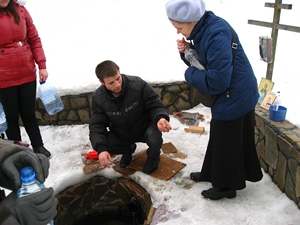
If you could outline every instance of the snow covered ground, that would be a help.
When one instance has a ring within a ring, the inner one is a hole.
[[[209,135],[210,110],[200,105],[186,112],[197,112],[204,115],[205,120],[198,125],[205,128],[204,134],[187,133],[183,130],[187,126],[180,123],[178,119],[172,116],[171,119],[172,130],[168,133],[163,133],[164,143],[171,142],[179,151],[188,156],[184,159],[174,158],[176,160],[187,164],[179,173],[167,181],[154,178],[141,172],[135,173],[130,177],[147,190],[151,196],[155,207],[157,207],[157,213],[153,218],[152,225],[160,224],[169,225],[181,225],[185,224],[194,225],[202,224],[225,225],[239,224],[256,225],[295,225],[299,224],[300,218],[300,212],[296,204],[292,201],[273,183],[268,174],[264,173],[263,179],[256,183],[247,182],[247,188],[237,192],[237,197],[233,199],[224,199],[217,201],[213,201],[205,199],[201,196],[201,191],[210,188],[212,184],[205,182],[195,183],[189,179],[190,172],[196,171],[200,171],[204,156]],[[106,168],[88,175],[84,175],[83,170],[82,154],[87,153],[91,148],[88,135],[89,132],[88,125],[74,125],[72,126],[44,126],[40,127],[45,144],[52,154],[50,161],[50,174],[45,183],[46,186],[52,186],[57,193],[72,185],[88,179],[97,174],[113,179],[122,175],[111,168]],[[137,143],[137,149],[134,155],[147,148],[145,144],[141,143]],[[30,143],[28,137],[23,129],[23,141]]]

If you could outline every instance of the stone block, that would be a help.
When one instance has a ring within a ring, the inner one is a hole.
[[[300,166],[297,166],[296,173],[296,180],[295,184],[296,196],[298,198],[300,198]]]
[[[70,98],[70,103],[71,109],[77,109],[84,108],[88,107],[88,102],[87,97],[72,97],[74,98]]]
[[[295,191],[295,187],[293,181],[292,183],[292,179],[289,173],[288,173],[286,177],[286,183],[284,191],[289,198],[295,202],[297,201]]]
[[[81,122],[85,124],[89,124],[91,118],[90,117],[89,109],[87,108],[85,109],[79,109],[77,112]]]
[[[265,141],[265,160],[268,165],[272,167],[272,169],[276,170],[276,168],[278,160],[277,140],[277,135],[271,128],[267,127],[266,126]]]
[[[286,154],[293,158],[299,163],[300,163],[300,152],[295,149],[293,145],[285,139],[284,138],[279,136],[278,139],[278,143],[279,149],[285,153]]]
[[[67,113],[66,120],[72,121],[76,121],[80,119],[79,118],[75,110],[71,110]]]
[[[176,107],[178,111],[181,111],[187,108],[187,107],[191,107],[190,103],[186,101],[181,98],[180,98],[174,103],[175,109]]]
[[[287,163],[285,158],[283,154],[279,152],[278,157],[279,155],[278,165],[275,171],[274,177],[274,181],[278,186],[280,189],[280,190],[284,192],[285,185],[286,173]]]
[[[62,100],[63,105],[64,103],[64,109],[62,110],[68,111],[66,110],[70,110],[70,106],[69,97],[66,96],[61,98]]]

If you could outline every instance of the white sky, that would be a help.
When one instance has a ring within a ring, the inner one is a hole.
[[[26,5],[32,16],[42,39],[46,54],[49,77],[49,81],[59,88],[61,95],[94,91],[99,84],[94,72],[96,65],[102,61],[108,59],[115,61],[120,67],[123,74],[137,75],[150,82],[167,82],[184,80],[184,72],[186,67],[179,57],[177,52],[176,39],[181,37],[171,25],[165,14],[165,0],[140,1],[136,0],[90,0],[86,3],[78,0],[54,0],[48,1],[28,0]],[[273,18],[273,8],[264,7],[265,0],[258,0],[208,0],[208,9],[227,20],[237,32],[254,70],[259,84],[261,77],[266,77],[267,64],[259,59],[259,36],[271,36],[271,29],[248,24],[248,19],[272,22]],[[297,114],[298,105],[294,104],[296,91],[300,82],[297,56],[300,51],[299,39],[300,33],[279,30],[274,71],[272,80],[275,84],[273,90],[281,92],[281,104],[288,108],[286,118],[296,125],[300,127],[300,118]],[[289,0],[286,4],[293,4],[293,10],[281,10],[281,23],[300,27],[300,3],[296,0]]]
[[[90,0],[85,2],[74,0],[53,0],[49,1],[27,0],[26,7],[30,12],[41,36],[46,54],[50,82],[57,86],[61,94],[75,94],[93,91],[100,85],[94,73],[95,66],[103,60],[110,59],[119,64],[122,73],[139,76],[150,82],[167,82],[184,80],[185,65],[179,58],[176,46],[176,39],[180,37],[167,19],[164,6],[166,1],[156,0],[147,1],[135,0]],[[200,171],[207,144],[209,128],[209,118],[200,126],[205,126],[206,131],[203,135],[186,133],[182,124],[172,117],[171,119],[172,131],[163,135],[165,143],[172,142],[178,150],[186,154],[187,159],[176,159],[188,165],[180,171],[180,176],[193,186],[188,190],[176,184],[179,178],[173,178],[168,181],[159,180],[139,172],[131,176],[150,193],[156,206],[167,205],[169,211],[159,218],[154,220],[152,224],[229,224],[266,225],[299,224],[300,212],[295,203],[284,195],[264,172],[264,179],[257,183],[247,183],[247,188],[237,192],[237,197],[230,200],[210,201],[201,197],[201,191],[210,188],[211,184],[206,182],[194,183],[187,179],[191,171]],[[56,194],[68,186],[90,178],[83,174],[81,155],[91,149],[88,134],[88,125],[58,126],[44,126],[40,128],[46,146],[52,153],[50,173],[45,185],[54,187]],[[264,0],[246,0],[209,0],[208,8],[231,23],[238,33],[244,48],[251,62],[259,83],[261,77],[265,77],[267,64],[259,60],[258,45],[259,35],[270,35],[270,29],[247,24],[248,19],[272,22],[273,9],[264,7]],[[296,125],[300,124],[299,118],[296,114],[296,108],[291,99],[299,84],[299,72],[295,56],[300,50],[298,43],[300,33],[280,31],[273,77],[275,84],[273,90],[281,91],[282,104],[288,108],[287,118]],[[281,23],[299,27],[300,4],[295,0],[286,2],[294,5],[292,11],[282,10]],[[105,169],[96,173],[111,178],[121,175],[112,169]],[[210,118],[210,110],[200,105],[189,112],[198,112]],[[136,153],[146,148],[145,144],[139,143]],[[25,132],[22,127],[23,141],[30,143]]]

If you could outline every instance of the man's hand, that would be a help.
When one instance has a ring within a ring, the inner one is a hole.
[[[48,171],[50,164],[48,158],[42,154],[36,154],[29,150],[25,148],[18,152],[12,154],[8,156],[4,159],[0,165],[0,185],[5,188],[12,190],[16,190],[21,187],[20,174],[20,170],[25,167],[28,166],[32,167],[36,174],[36,178],[43,184],[48,175],[49,171]],[[14,148],[18,148],[21,146],[15,145],[10,145]],[[0,149],[0,151],[2,150],[4,149]]]
[[[110,154],[106,151],[102,152],[101,152],[98,157],[99,159],[100,164],[103,166],[110,168],[110,166],[109,162],[113,163],[111,162],[113,162]]]
[[[157,122],[157,125],[158,129],[162,132],[170,132],[168,131],[172,129],[172,128],[170,124],[166,119],[162,118]]]
[[[1,206],[7,208],[11,213],[14,218],[18,220],[20,224],[25,225],[44,225],[48,223],[56,216],[57,212],[56,208],[59,201],[56,199],[52,188],[46,188],[41,191],[19,198],[18,199],[15,191],[11,193],[1,202]]]

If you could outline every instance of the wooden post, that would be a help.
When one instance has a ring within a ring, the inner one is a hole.
[[[272,62],[268,63],[266,78],[271,81],[272,79],[273,70],[275,61],[275,56],[277,43],[278,31],[280,29],[300,33],[300,27],[298,27],[286,25],[279,24],[280,20],[281,9],[292,9],[292,5],[290,4],[282,4],[282,0],[275,0],[275,4],[273,3],[265,3],[265,7],[270,7],[274,8],[273,22],[271,23],[259,21],[252,20],[248,20],[248,24],[256,25],[261,26],[272,28],[271,36],[272,38],[272,58],[273,58]]]

